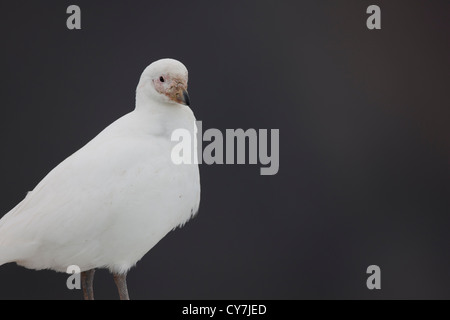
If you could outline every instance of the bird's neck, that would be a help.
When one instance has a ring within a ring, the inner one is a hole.
[[[166,103],[152,100],[142,94],[137,93],[136,98],[136,104],[135,113],[145,124],[145,128],[147,128],[156,134],[161,134],[163,133],[169,135],[175,130],[181,128],[186,129],[190,132],[194,132],[195,122],[195,118],[191,110],[188,106],[172,103]]]

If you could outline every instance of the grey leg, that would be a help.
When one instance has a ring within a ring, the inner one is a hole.
[[[115,274],[114,272],[113,277],[115,282],[119,293],[120,300],[130,300],[129,298],[126,281],[126,274]]]
[[[93,283],[95,269],[90,269],[92,270],[85,271],[81,273],[81,280],[83,289],[84,299],[87,300],[94,300]]]

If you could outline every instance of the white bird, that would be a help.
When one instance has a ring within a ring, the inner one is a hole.
[[[80,268],[84,299],[93,299],[92,282],[95,268],[107,268],[113,274],[121,299],[129,299],[125,275],[141,258],[171,230],[184,224],[197,213],[200,200],[200,178],[197,164],[175,164],[171,158],[172,149],[177,142],[171,141],[171,133],[177,129],[187,129],[195,141],[195,117],[189,106],[189,97],[187,92],[188,72],[184,64],[172,59],[162,59],[151,64],[143,72],[136,90],[136,106],[134,110],[114,122],[83,147],[58,165],[14,208],[0,220],[0,265],[13,262],[30,269],[50,269],[60,272],[66,272],[69,266],[75,265]]]

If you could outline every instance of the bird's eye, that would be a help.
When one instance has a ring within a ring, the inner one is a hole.
[[[165,81],[163,77],[162,76],[159,78],[160,82],[164,82]]]

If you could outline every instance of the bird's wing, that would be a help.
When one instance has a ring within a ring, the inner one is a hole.
[[[122,202],[121,191],[136,181],[131,177],[136,175],[143,162],[149,159],[148,155],[154,153],[153,164],[145,163],[146,167],[154,165],[157,169],[159,161],[164,162],[157,155],[158,151],[157,140],[153,146],[151,140],[134,136],[131,138],[125,135],[110,135],[98,137],[59,164],[37,185],[35,189],[27,194],[26,198],[0,220],[0,262],[11,258],[17,259],[27,254],[26,250],[35,250],[36,246],[41,246],[48,242],[64,244],[70,244],[82,240],[88,241],[100,234],[114,222],[113,217],[115,210],[120,210],[118,203]]]

